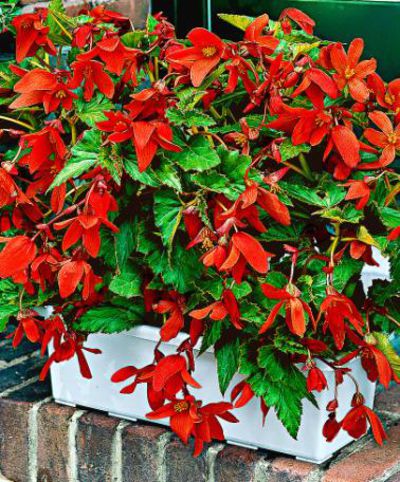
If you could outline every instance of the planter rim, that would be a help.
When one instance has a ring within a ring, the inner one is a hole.
[[[151,341],[157,343],[159,340],[159,327],[154,327],[156,326],[141,324],[143,325],[138,325],[129,330],[120,333],[134,338],[139,338]],[[175,346],[179,346],[189,335],[185,333],[181,332],[173,339],[172,339],[167,342],[163,342],[160,344],[167,344]],[[322,371],[327,372],[331,372],[334,370],[324,363],[317,359],[317,367]],[[213,347],[209,347],[205,352],[214,353]],[[357,356],[352,360],[348,363],[353,363],[361,357]],[[96,333],[96,335],[110,336],[110,334],[102,333]],[[198,347],[193,350],[199,353],[199,349]],[[201,344],[201,337],[197,345]],[[298,367],[302,367],[302,364],[297,364]]]

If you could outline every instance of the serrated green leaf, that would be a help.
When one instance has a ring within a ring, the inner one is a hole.
[[[398,209],[391,208],[387,207],[384,207],[379,210],[380,216],[382,220],[386,227],[391,228],[395,228],[400,225],[400,210]]]
[[[78,322],[74,323],[74,328],[79,331],[93,333],[97,332],[108,333],[114,333],[124,331],[130,329],[137,324],[143,322],[144,316],[144,307],[138,304],[134,304],[131,309],[124,309],[111,306],[103,306],[90,309],[80,318]]]
[[[242,15],[228,14],[221,13],[217,16],[224,21],[240,29],[241,30],[245,31],[250,24],[251,24],[255,17],[251,17]]]
[[[177,142],[183,150],[178,153],[173,152],[163,153],[169,158],[181,166],[186,171],[191,171],[191,170],[200,172],[215,167],[220,164],[221,161],[215,149],[210,144],[206,137],[202,136],[195,136],[188,143],[181,141]]]
[[[130,298],[142,295],[141,287],[142,281],[138,273],[122,273],[113,277],[109,286],[109,290],[114,293],[123,297]]]
[[[238,370],[239,358],[239,353],[240,343],[238,338],[236,338],[229,342],[224,343],[220,347],[216,349],[215,354],[217,362],[217,369],[219,385],[221,393],[224,394],[226,391],[233,377]]]
[[[154,196],[154,218],[156,226],[160,229],[162,239],[165,246],[171,246],[175,235],[181,221],[183,210],[183,206],[175,192],[171,190],[157,191]]]
[[[197,109],[192,109],[188,111],[184,111],[176,109],[167,109],[167,115],[168,119],[174,124],[178,126],[183,125],[190,127],[210,127],[215,125],[215,121],[212,117]]]
[[[73,146],[71,150],[71,157],[65,166],[57,175],[49,188],[49,190],[64,183],[69,180],[77,177],[94,167],[99,159],[101,140],[101,133],[97,130],[87,130],[83,135],[82,139]]]
[[[110,99],[101,94],[97,94],[90,102],[88,102],[82,99],[76,99],[74,103],[76,107],[76,113],[80,120],[86,124],[91,127],[95,127],[96,123],[107,119],[104,112],[112,109],[113,105]]]
[[[289,139],[284,139],[286,140],[279,145],[279,151],[282,158],[282,161],[286,161],[297,157],[301,154],[310,152],[311,148],[312,147],[307,144],[293,145]]]

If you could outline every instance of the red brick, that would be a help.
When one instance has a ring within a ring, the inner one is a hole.
[[[122,434],[122,456],[123,478],[123,482],[153,482],[158,480],[158,472],[160,468],[161,461],[159,455],[159,444],[162,442],[160,438],[169,433],[164,428],[147,425],[133,425],[127,427]]]
[[[306,481],[318,467],[317,465],[310,463],[284,457],[278,457],[271,463],[271,474],[269,475],[268,482],[299,482]]]
[[[28,473],[29,465],[29,412],[33,405],[25,402],[15,402],[5,399],[0,399],[0,472],[6,477],[16,482],[25,482],[30,479]]]
[[[184,445],[179,439],[173,439],[166,447],[165,461],[166,467],[167,481],[173,482],[177,481],[204,482],[207,474],[206,457],[207,447],[205,446],[203,453],[199,456],[195,458],[193,456],[193,440],[188,445]]]
[[[374,441],[369,441],[363,449],[350,455],[337,463],[331,466],[323,478],[323,482],[369,482],[381,477],[400,463],[400,452],[399,448],[400,442],[400,425],[394,425],[388,431],[389,441],[382,447],[378,446]]]
[[[396,386],[392,388],[377,395],[375,402],[375,408],[380,411],[384,411],[396,415],[400,415],[400,385],[396,385]]]
[[[112,447],[113,439],[116,428],[119,423],[119,419],[111,418],[94,412],[83,415],[78,421],[77,444],[78,472],[78,480],[81,482],[108,482],[112,481]]]
[[[71,418],[76,409],[51,403],[44,405],[39,409],[38,416],[38,480],[47,480],[61,482],[68,482],[68,462],[69,458],[68,441],[68,430]]]
[[[237,481],[244,482],[253,482],[255,477],[255,467],[257,462],[260,458],[256,451],[231,445],[228,445],[221,451],[217,455],[215,463],[215,480],[219,482],[232,482]]]

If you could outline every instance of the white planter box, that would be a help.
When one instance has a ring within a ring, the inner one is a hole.
[[[159,329],[147,326],[139,326],[128,332],[113,335],[95,334],[88,337],[87,346],[102,349],[102,355],[86,354],[93,376],[91,380],[84,379],[80,374],[78,364],[75,358],[67,362],[52,365],[51,372],[53,395],[56,401],[63,404],[93,408],[107,412],[111,415],[130,420],[147,420],[145,416],[151,410],[147,404],[146,385],[140,383],[133,395],[125,395],[118,393],[124,384],[115,384],[110,381],[112,375],[120,368],[130,365],[141,367],[153,361],[153,350],[159,338]],[[322,366],[330,388],[319,394],[315,393],[320,411],[308,401],[303,402],[303,418],[297,440],[292,439],[271,409],[262,427],[258,398],[254,398],[244,407],[233,411],[240,422],[235,424],[222,421],[225,435],[228,443],[254,448],[261,448],[286,453],[304,460],[320,463],[330,458],[332,454],[354,440],[345,432],[341,431],[333,442],[326,442],[321,432],[328,414],[325,408],[328,402],[334,398],[334,372],[323,364]],[[194,377],[204,387],[193,391],[194,395],[205,403],[222,401],[218,386],[215,357],[209,350],[197,359]],[[353,373],[359,384],[368,406],[372,408],[375,391],[375,384],[369,382],[358,359],[350,363]],[[349,377],[345,377],[345,382],[339,386],[339,404],[338,416],[340,420],[349,410],[354,390],[354,386]],[[187,336],[181,333],[177,338],[161,346],[162,353],[169,354],[175,352],[176,348]],[[242,378],[238,375],[233,380],[227,391],[227,401],[232,387]],[[163,425],[168,425],[168,419],[158,422]]]

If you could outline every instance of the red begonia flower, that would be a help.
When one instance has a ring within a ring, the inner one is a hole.
[[[217,65],[220,61],[225,47],[224,42],[216,35],[203,28],[194,28],[187,36],[193,46],[188,48],[183,48],[168,55],[168,59],[185,66],[190,70],[190,76],[193,86],[199,87],[205,78]]]

